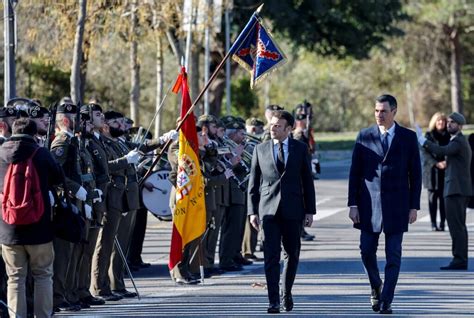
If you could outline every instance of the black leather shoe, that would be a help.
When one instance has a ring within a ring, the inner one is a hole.
[[[467,270],[467,264],[450,264],[447,266],[440,267],[441,270]]]
[[[194,285],[199,284],[200,281],[196,279],[192,278],[176,278],[175,281],[177,284],[184,285]]]
[[[304,241],[313,241],[315,237],[316,236],[307,233],[303,233],[305,234],[302,234],[301,239]]]
[[[82,309],[86,309],[91,307],[90,305],[79,300],[80,301],[75,302],[71,302],[72,305],[78,306]]]
[[[81,302],[93,306],[97,305],[101,305],[105,304],[105,301],[102,299],[97,298],[92,296],[90,296],[80,299]]]
[[[131,292],[124,289],[125,290],[114,290],[113,293],[114,294],[118,295],[124,298],[133,298],[138,296],[136,292]]]
[[[288,312],[292,310],[294,306],[294,301],[293,303],[292,295],[291,294],[287,294],[282,297],[282,306],[284,311]]]
[[[280,305],[277,303],[271,303],[268,308],[267,311],[267,313],[271,314],[275,314],[280,313]]]
[[[370,301],[371,301],[372,310],[375,312],[379,312],[380,310],[380,297],[382,290],[382,284],[378,287],[380,288],[372,289]]]
[[[232,265],[228,266],[221,266],[220,269],[226,272],[229,271],[229,272],[240,271],[243,269],[242,266],[235,265]]]
[[[253,263],[253,262],[241,256],[242,257],[238,257],[234,258],[234,262],[238,265],[245,265],[243,266],[252,265]]]
[[[63,302],[54,307],[54,312],[71,311],[77,311],[81,310],[81,306],[74,305],[68,302]]]
[[[391,304],[386,302],[381,301],[380,304],[380,314],[392,314],[392,311]]]
[[[123,297],[119,295],[110,293],[111,294],[100,295],[98,295],[95,297],[103,300],[106,301],[118,301],[122,299],[123,299]]]

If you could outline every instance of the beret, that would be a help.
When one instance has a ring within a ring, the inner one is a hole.
[[[67,114],[73,114],[77,112],[77,106],[73,104],[69,103],[63,103],[57,107],[57,113],[60,114],[60,113]]]
[[[246,121],[246,125],[249,126],[263,126],[265,125],[264,122],[259,119],[255,117],[251,117],[253,118],[248,118]]]
[[[268,110],[273,111],[283,110],[284,108],[278,105],[274,104],[272,105],[265,106],[267,107],[264,109]]]
[[[110,120],[115,119],[122,118],[125,116],[121,113],[116,111],[110,110],[105,112],[104,111],[104,116],[105,120]]]
[[[452,112],[448,117],[450,118],[460,125],[465,125],[466,123],[465,117],[461,114],[457,112]]]
[[[0,118],[15,117],[17,117],[17,111],[15,108],[9,107],[0,107]]]
[[[227,128],[227,123],[233,122],[235,121],[235,117],[230,115],[226,115],[228,116],[224,116],[220,119]]]
[[[83,106],[84,107],[88,107],[88,110],[86,111],[89,111],[89,109],[93,111],[98,111],[103,112],[103,110],[101,106],[97,103],[90,103]],[[82,112],[82,108],[81,106],[81,110]]]
[[[231,122],[226,123],[225,127],[228,129],[245,129],[245,125],[243,123],[236,120]]]
[[[43,118],[44,115],[50,113],[47,108],[37,105],[29,108],[27,112],[28,112],[28,117],[33,119],[36,118]]]
[[[199,116],[198,121],[204,123],[213,123],[217,124],[217,118],[215,116],[208,114],[207,115],[203,115]]]

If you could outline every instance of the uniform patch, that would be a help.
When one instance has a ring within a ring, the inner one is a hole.
[[[58,148],[55,150],[55,154],[57,157],[61,157],[64,153],[64,149],[62,148]]]
[[[93,152],[94,155],[97,156],[99,155],[99,151],[96,149],[94,149]]]

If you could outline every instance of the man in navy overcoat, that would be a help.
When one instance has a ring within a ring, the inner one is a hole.
[[[420,205],[421,186],[422,182],[420,157],[416,134],[412,131],[397,124],[394,120],[397,110],[397,101],[392,95],[381,95],[376,99],[375,108],[375,117],[377,124],[360,131],[353,152],[349,179],[348,204],[350,208],[349,216],[354,223],[354,227],[361,230],[360,245],[362,260],[368,274],[372,290],[371,299],[372,310],[384,314],[392,313],[391,305],[400,270],[402,247],[403,233],[408,231],[408,224],[415,222]],[[384,283],[380,278],[376,255],[379,237],[383,230],[385,237],[385,245],[386,261]]]

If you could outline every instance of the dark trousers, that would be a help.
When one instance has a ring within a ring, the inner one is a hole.
[[[401,262],[402,248],[403,233],[398,233],[394,234],[385,234],[385,252],[386,256],[385,275],[385,280],[380,300],[389,303],[393,301],[395,289],[399,275]],[[361,257],[369,278],[370,284],[372,289],[377,289],[382,283],[379,272],[376,255],[380,233],[374,233],[363,231],[361,231],[360,242]]]
[[[439,200],[440,222],[440,228],[444,228],[446,218],[445,211],[445,206],[443,194],[443,190],[439,190],[428,190],[428,198],[430,217],[432,225],[436,226],[437,222],[437,218],[438,202]]]
[[[452,249],[453,259],[451,262],[452,265],[463,265],[468,263],[468,235],[466,225],[466,211],[467,203],[469,198],[460,195],[445,196],[446,214],[450,235],[452,239]]]
[[[132,240],[130,246],[129,255],[128,260],[133,264],[141,264],[143,261],[141,256],[142,252],[146,229],[147,224],[147,220],[148,210],[145,208],[139,208],[136,213],[135,226],[133,232]]]
[[[282,290],[284,295],[291,294],[291,290],[294,282],[297,270],[301,245],[300,236],[302,228],[302,224],[301,220],[290,220],[281,218],[277,212],[277,216],[265,216],[262,224],[265,237],[264,252],[264,260],[269,302],[272,303],[279,303],[280,296],[279,293],[281,244],[283,243],[284,253],[284,263],[282,281]]]

